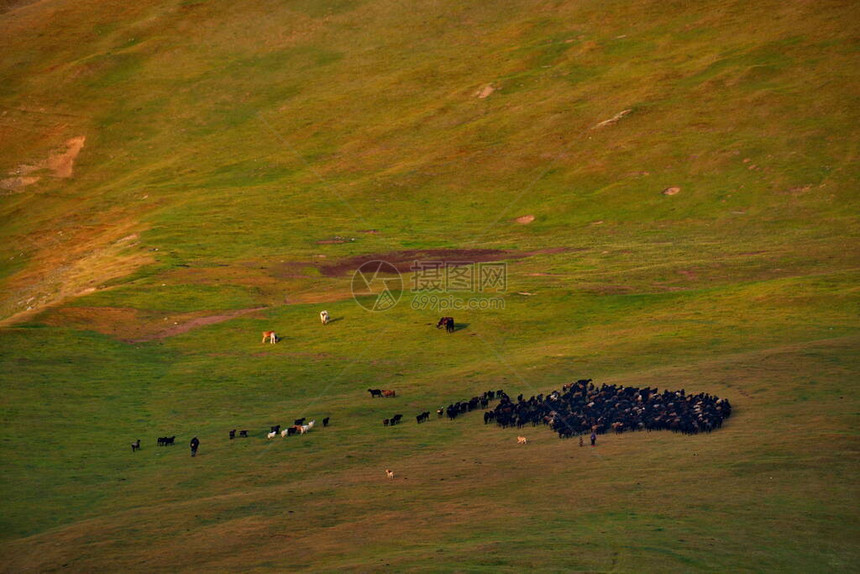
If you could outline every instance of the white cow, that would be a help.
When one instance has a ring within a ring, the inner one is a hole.
[[[325,325],[329,322],[330,318],[329,314],[327,310],[324,310],[320,312],[320,318],[323,325]]]

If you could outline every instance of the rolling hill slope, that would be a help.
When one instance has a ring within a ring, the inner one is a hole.
[[[855,571],[858,561],[857,486],[858,262],[858,28],[855,2],[490,1],[409,3],[390,0],[139,0],[0,2],[0,376],[4,425],[0,555],[3,571],[485,571]],[[723,429],[703,436],[643,432],[601,437],[597,448],[581,449],[540,426],[517,431],[482,424],[479,414],[415,425],[412,416],[493,389],[535,396],[583,376],[604,383],[704,392],[731,399],[736,411]],[[412,261],[504,264],[504,284],[456,285],[428,294],[409,270]],[[374,295],[354,298],[356,268],[374,258],[396,263],[402,274],[399,304],[384,312],[367,312]],[[266,441],[265,430],[303,416],[334,421],[304,437]],[[461,327],[450,336],[432,325],[450,313]],[[270,328],[283,336],[276,346],[261,346],[258,333]],[[370,399],[368,387],[397,389],[397,399]],[[408,422],[390,429],[379,422],[397,412]],[[201,456],[188,458],[187,441],[200,436]],[[232,428],[250,429],[248,440],[228,441]],[[154,444],[163,434],[178,436],[175,449]],[[324,307],[336,320],[322,328],[317,313]],[[528,448],[516,448],[516,433],[529,433]],[[139,437],[145,448],[133,454],[127,445]]]

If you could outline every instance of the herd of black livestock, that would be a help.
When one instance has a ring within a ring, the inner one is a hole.
[[[729,401],[706,393],[688,394],[683,390],[658,392],[657,388],[644,388],[607,385],[595,386],[590,378],[563,385],[562,392],[554,391],[546,396],[542,394],[526,399],[521,394],[514,400],[503,391],[488,391],[471,399],[452,403],[437,410],[437,415],[452,420],[465,413],[478,409],[487,409],[490,400],[498,399],[499,403],[491,410],[484,410],[484,424],[494,423],[504,428],[547,425],[562,438],[591,433],[622,432],[636,430],[668,430],[688,434],[711,431],[721,427],[723,421],[732,414]],[[427,421],[429,413],[425,412],[416,417],[418,423]],[[394,424],[386,418],[384,424]]]
[[[562,392],[554,391],[545,397],[541,395],[524,400],[522,394],[514,401],[504,394],[495,409],[485,413],[484,423],[494,422],[503,427],[546,424],[562,438],[594,432],[598,434],[609,432],[619,433],[632,430],[668,430],[688,434],[711,431],[721,427],[723,421],[731,415],[731,406],[728,400],[704,393],[688,394],[683,390],[658,392],[656,388],[625,387],[605,384],[597,387],[588,379],[564,385]]]

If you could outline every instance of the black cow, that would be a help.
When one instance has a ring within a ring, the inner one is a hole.
[[[135,442],[131,443],[132,452],[134,452],[139,449],[141,448],[140,445],[140,439],[137,439]]]
[[[371,395],[371,398],[380,397],[382,397],[382,390],[380,389],[368,389],[368,391]]]
[[[445,327],[447,332],[450,333],[454,332],[455,326],[454,319],[451,317],[441,317],[436,326],[438,330],[438,328]]]

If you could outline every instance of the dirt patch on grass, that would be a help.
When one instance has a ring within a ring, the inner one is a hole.
[[[188,332],[196,328],[222,322],[263,309],[264,307],[234,310],[216,313],[209,311],[164,315],[163,312],[143,311],[137,309],[121,307],[66,307],[50,311],[43,319],[44,323],[51,326],[61,326],[94,331],[130,343],[139,343],[162,339]]]
[[[49,156],[45,162],[45,166],[52,171],[55,177],[62,178],[68,178],[72,176],[74,163],[77,157],[84,146],[86,139],[85,135],[69,139],[66,143],[66,150]]]
[[[49,155],[47,159],[31,164],[23,164],[8,173],[11,177],[0,180],[0,189],[12,192],[16,192],[36,183],[41,180],[40,176],[31,174],[48,170],[53,177],[60,178],[70,178],[73,174],[74,164],[80,152],[83,148],[86,140],[86,136],[78,136],[65,141],[65,149]]]
[[[227,321],[236,317],[248,314],[265,309],[265,307],[254,307],[256,308],[242,309],[229,311],[216,314],[191,317],[188,316],[175,318],[171,325],[161,329],[156,332],[146,336],[134,339],[128,341],[134,343],[145,342],[170,337],[185,333],[197,328]]]

